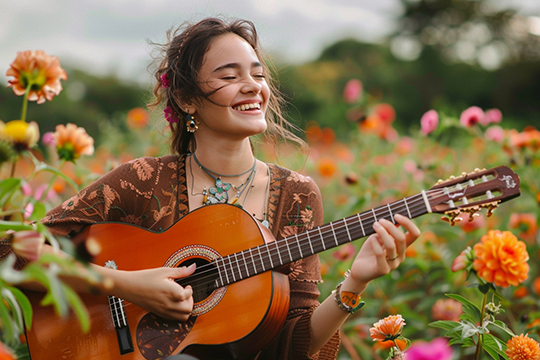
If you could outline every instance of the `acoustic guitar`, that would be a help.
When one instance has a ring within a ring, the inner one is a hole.
[[[159,267],[179,267],[195,262],[197,267],[196,273],[176,281],[183,286],[192,285],[194,292],[194,309],[189,321],[182,323],[163,319],[121,299],[110,296],[81,295],[91,317],[91,327],[88,333],[83,333],[75,315],[60,319],[50,307],[39,306],[43,294],[27,292],[35,311],[32,328],[26,332],[32,360],[67,359],[85,359],[156,360],[183,353],[202,359],[252,359],[282,329],[289,306],[289,292],[288,277],[275,269],[294,261],[373,234],[372,224],[383,218],[392,221],[396,213],[412,218],[428,213],[440,213],[453,225],[462,211],[474,214],[486,207],[488,215],[502,202],[519,196],[519,177],[507,167],[502,166],[487,170],[480,170],[438,183],[428,190],[406,198],[276,241],[267,229],[241,208],[231,205],[221,204],[202,207],[188,214],[165,232],[157,233],[136,226],[119,223],[101,223],[87,227],[79,236],[97,241],[102,249],[92,262],[125,270],[138,270]]]

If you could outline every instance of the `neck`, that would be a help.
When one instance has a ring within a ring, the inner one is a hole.
[[[242,173],[248,170],[253,166],[254,156],[249,139],[247,139],[240,143],[228,144],[213,142],[202,142],[197,141],[197,148],[195,152],[197,159],[204,167],[217,174],[230,175]]]

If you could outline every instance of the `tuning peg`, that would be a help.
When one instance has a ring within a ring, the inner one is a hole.
[[[436,183],[436,185],[443,183],[445,181],[443,179],[439,179]]]
[[[451,211],[444,214],[447,216],[443,216],[440,218],[444,221],[449,222],[450,225],[454,227],[455,223],[464,220],[460,217],[457,217],[461,214],[460,213],[459,211]]]
[[[461,175],[463,177],[467,176],[468,174],[466,172],[462,172]]]
[[[488,217],[492,216],[494,210],[497,208],[500,201],[496,201],[488,203],[481,205],[481,206],[487,209],[487,211],[486,216]]]

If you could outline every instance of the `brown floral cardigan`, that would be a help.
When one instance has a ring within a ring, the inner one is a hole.
[[[84,226],[105,221],[118,221],[134,224],[156,231],[162,231],[168,228],[189,212],[185,165],[185,157],[173,155],[156,158],[140,158],[121,165],[57,207],[51,210],[42,221],[50,228],[54,235],[67,236],[78,233]],[[317,255],[290,263],[289,281],[290,285],[290,307],[285,325],[279,335],[263,350],[258,359],[314,359],[323,360],[336,358],[340,340],[338,331],[319,352],[310,358],[308,352],[311,340],[310,321],[311,314],[318,305],[319,290],[316,284],[321,281],[319,259]],[[320,191],[311,178],[303,176],[295,172],[270,164],[270,184],[268,204],[268,214],[269,228],[277,240],[287,236],[307,230],[322,224],[323,212]]]

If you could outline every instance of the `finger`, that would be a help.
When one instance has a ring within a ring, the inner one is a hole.
[[[381,243],[380,236],[377,234],[370,236],[364,245],[368,245],[372,247],[371,248],[377,260],[377,265],[379,269],[386,269],[388,268],[388,264],[386,260],[386,253],[385,249]]]
[[[373,225],[373,228],[376,232],[380,240],[382,245],[386,251],[386,258],[391,259],[397,258],[398,255],[395,240],[391,235],[388,230],[384,225],[388,226],[392,224],[385,220],[380,220]]]
[[[394,216],[396,221],[397,222],[405,228],[407,232],[406,235],[406,245],[407,247],[413,243],[420,235],[421,233],[418,227],[412,221],[412,220],[405,216],[398,214]]]

